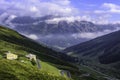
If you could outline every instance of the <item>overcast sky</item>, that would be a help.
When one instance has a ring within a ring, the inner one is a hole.
[[[54,15],[71,16],[78,16],[76,17],[81,16],[79,17],[85,19],[90,20],[92,20],[90,21],[95,20],[93,21],[98,20],[102,23],[115,22],[119,22],[120,20],[120,0],[0,0],[0,13],[4,12],[12,15],[22,15],[20,16],[28,15],[37,17],[39,16],[50,15]]]

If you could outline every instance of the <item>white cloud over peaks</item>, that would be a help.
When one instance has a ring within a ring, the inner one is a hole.
[[[80,21],[84,20],[87,21],[92,21],[92,18],[90,16],[86,15],[82,16],[74,16],[64,17],[56,18],[50,19],[45,21],[48,23],[55,23],[56,24],[60,21],[67,21],[69,24],[69,22]]]
[[[47,20],[46,19],[46,23],[51,24],[56,24],[61,21],[67,21],[68,23],[76,21],[89,21],[94,23],[95,24],[108,24],[109,22],[109,18],[112,16],[108,14],[100,16],[99,16],[96,18],[92,18],[91,16],[87,15],[79,16],[75,16],[63,17],[55,18]]]
[[[71,35],[75,38],[79,38],[92,39],[97,37],[102,36],[106,34],[110,34],[108,33],[114,32],[120,30],[120,28],[118,26],[116,29],[112,30],[107,30],[107,29],[101,32],[89,32],[79,33],[73,34]]]
[[[25,35],[24,33],[25,36],[31,39],[35,40],[39,39],[37,35],[33,34]]]
[[[52,15],[52,14],[55,15],[74,15],[78,13],[78,10],[69,3],[71,3],[70,0],[51,0],[47,1],[41,0],[0,0],[0,5],[3,7],[0,7],[0,9],[4,10],[8,13],[11,14],[24,15],[37,16]]]
[[[45,21],[48,23],[59,23],[57,22],[61,21],[74,22],[76,20],[80,21],[81,17],[79,16],[75,17],[71,16],[72,17],[64,17],[56,18],[50,19]]]

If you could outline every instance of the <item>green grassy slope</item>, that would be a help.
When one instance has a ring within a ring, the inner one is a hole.
[[[61,80],[70,80],[64,77],[60,77],[62,76],[52,74],[48,72],[46,72],[43,70],[39,70],[35,67],[31,65],[28,66],[28,64],[21,63],[17,61],[13,60],[15,61],[4,60],[6,59],[0,59],[0,67],[1,65],[0,70],[0,80],[58,80],[56,79]],[[55,69],[53,68],[52,68],[53,70]]]
[[[40,77],[39,76],[35,76],[37,74],[43,75],[44,73],[44,76],[43,77],[46,75],[47,77],[51,79],[44,79],[44,77],[43,80],[53,80],[52,76],[56,77],[56,79],[58,78],[58,80],[61,78],[61,79],[62,80],[62,79],[66,80],[66,78],[63,78],[60,74],[60,72],[58,68],[53,66],[53,65],[50,64],[61,65],[73,67],[74,66],[68,63],[66,63],[58,58],[57,55],[58,53],[46,47],[42,46],[39,44],[21,35],[15,31],[12,30],[7,28],[3,27],[0,26],[0,65],[4,67],[0,67],[0,72],[1,72],[0,76],[2,76],[2,77],[0,78],[6,78],[4,77],[8,78],[15,75],[16,79],[13,79],[11,77],[11,80],[15,80],[18,79],[23,80],[30,80],[30,78],[25,75],[29,74],[27,72],[31,71],[31,73],[33,72],[33,74],[31,74],[31,76],[34,75],[36,78],[40,79]],[[38,70],[38,69],[37,66],[32,66],[31,62],[27,59],[25,57],[26,54],[28,54],[31,53],[38,55],[37,56],[41,61],[42,68],[40,69],[41,71]],[[15,61],[5,60],[5,55],[4,53],[8,51],[12,51],[10,52],[17,54],[19,56],[18,60]],[[21,63],[21,60],[24,60],[25,62],[26,63]],[[39,73],[35,73],[35,69],[39,71],[38,72]],[[28,68],[28,69],[24,71],[23,67],[24,69]],[[22,78],[21,74],[24,75],[22,79]],[[4,76],[3,77],[2,74],[3,73]],[[8,74],[8,75],[4,75],[6,74]],[[28,78],[26,79],[24,79],[24,78]],[[20,68],[18,67],[21,66]],[[21,73],[22,72],[23,72],[23,74]],[[35,80],[37,79],[32,79]],[[7,70],[8,68],[9,70]],[[7,71],[5,71],[6,69]],[[16,76],[20,76],[18,77]],[[59,78],[57,77],[61,77]],[[33,71],[32,70],[33,68]],[[10,73],[9,71],[10,70]],[[17,71],[19,72],[16,72]],[[1,80],[3,79],[1,79],[0,79]]]
[[[79,71],[77,66],[73,64],[63,61],[60,57],[59,53],[52,50],[35,42],[32,40],[27,38],[22,35],[21,35],[15,31],[11,30],[11,29],[0,26],[0,80],[70,80],[70,79],[64,76],[63,78],[60,74],[60,70],[66,70],[70,71],[71,75],[73,80],[99,80],[93,77],[95,76],[85,77],[78,77],[82,74],[87,73],[83,70],[81,70]],[[41,68],[40,71],[37,67],[37,65],[32,65],[31,61],[25,57],[26,54],[30,54],[29,53],[35,54],[38,56],[36,57],[40,59]],[[11,51],[12,53],[17,54],[19,58],[16,60],[8,60],[4,57],[5,55],[4,53],[8,51]],[[26,62],[21,62],[21,60],[23,60]]]

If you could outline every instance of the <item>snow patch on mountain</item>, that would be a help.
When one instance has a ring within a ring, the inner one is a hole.
[[[81,16],[83,17],[79,16],[72,16],[68,17],[60,17],[47,20],[46,19],[46,23],[51,24],[52,23],[56,24],[61,21],[67,21],[69,23],[70,22],[81,21],[85,21],[83,20],[87,21],[91,21],[91,18],[88,16]]]

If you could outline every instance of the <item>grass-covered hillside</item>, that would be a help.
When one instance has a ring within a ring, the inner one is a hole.
[[[36,42],[21,35],[15,31],[11,30],[11,29],[0,26],[0,67],[0,80],[54,80],[52,79],[59,80],[63,80],[70,79],[65,76],[61,76],[60,71],[61,70],[63,69],[75,72],[76,70],[77,72],[77,67],[74,66],[69,63],[67,63],[60,59],[61,55],[58,54],[60,53],[53,51],[53,50],[41,45]],[[36,58],[41,60],[39,62],[41,66],[41,69],[38,69],[36,62],[34,62],[25,57],[27,56],[26,55],[30,53],[34,54],[38,57]],[[14,54],[18,55],[18,58],[15,60],[10,60],[6,59],[6,54],[4,53],[8,52],[9,51]]]
[[[0,59],[0,67],[1,65],[0,70],[0,80],[69,80],[68,78],[60,76],[61,75],[56,72],[57,70],[56,68],[46,64],[42,64],[44,67],[44,65],[48,67],[48,69],[47,67],[48,71],[43,69],[40,70],[38,69],[34,66],[27,63],[26,64],[19,62],[15,60],[12,61],[4,59]],[[55,73],[57,74],[51,74],[54,73]],[[51,69],[53,70],[49,70],[50,69]],[[49,71],[52,71],[52,73],[51,72]]]
[[[76,65],[72,63],[68,63],[65,59],[69,59],[71,58],[63,54],[61,54],[48,48],[45,46],[41,45],[34,41],[21,35],[15,31],[12,30],[8,28],[0,26],[0,80],[101,80],[102,75],[96,75],[96,71],[95,73],[90,73],[89,68],[88,70],[81,67],[81,69]],[[7,59],[7,55],[4,53],[8,52],[8,51],[18,56],[18,58],[14,60],[11,60]],[[27,55],[30,53],[35,54],[37,57],[37,61],[28,59],[26,56]],[[68,75],[67,74],[61,75],[61,73],[59,73],[63,70],[67,71],[72,75],[68,77]],[[86,76],[87,73],[91,74],[88,76]],[[39,62],[39,66],[38,64]]]

